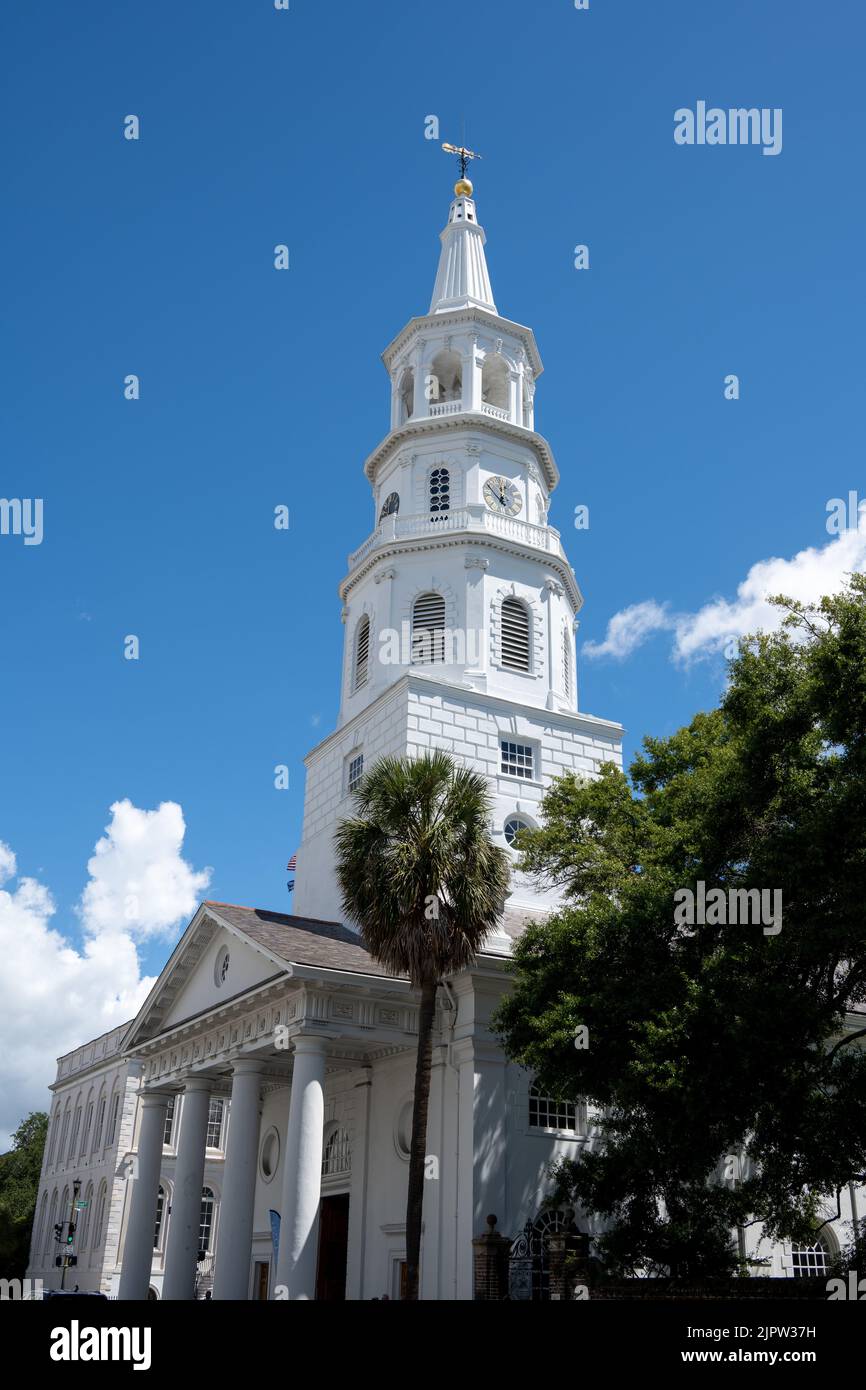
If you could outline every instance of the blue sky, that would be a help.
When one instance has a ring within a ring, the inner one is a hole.
[[[538,428],[552,443],[563,478],[552,508],[586,598],[578,641],[602,643],[613,615],[647,600],[687,616],[729,599],[757,562],[827,546],[826,500],[866,486],[863,464],[863,8],[836,0],[730,0],[724,7],[687,0],[595,0],[581,13],[567,0],[339,4],[293,0],[287,13],[262,0],[75,6],[50,0],[3,16],[7,360],[2,405],[2,495],[44,498],[44,543],[0,536],[3,757],[0,773],[0,838],[56,905],[51,925],[79,945],[87,860],[119,800],[148,811],[169,800],[184,808],[183,859],[196,871],[212,867],[209,897],[288,910],[284,864],[300,840],[304,753],[334,726],[342,633],[336,589],[347,556],[373,528],[363,459],[387,430],[388,382],[378,354],[409,317],[427,308],[455,171],[424,133],[425,116],[438,115],[442,139],[465,140],[485,156],[472,172],[499,311],[534,328],[546,367],[536,398]],[[662,629],[619,661],[602,655],[580,662],[581,707],[627,725],[629,753],[646,733],[666,734],[719,697],[725,664],[711,643],[684,662]],[[783,108],[783,152],[770,158],[754,147],[680,147],[673,142],[674,110],[697,104]],[[144,970],[158,970],[172,938],[147,929],[139,938]],[[274,244],[290,245],[291,270],[273,270]],[[289,533],[272,529],[274,505],[291,508]],[[141,400],[123,400],[126,374],[141,376]],[[141,660],[123,660],[123,637],[140,636]],[[574,271],[574,244],[589,244],[590,270]],[[290,790],[274,790],[274,764],[290,765]],[[577,503],[590,506],[590,530],[572,529]],[[724,400],[726,374],[740,376],[740,400]],[[142,122],[137,143],[122,138],[128,113]]]

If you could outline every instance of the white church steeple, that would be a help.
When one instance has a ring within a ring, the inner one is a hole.
[[[549,443],[536,431],[535,392],[543,367],[532,330],[501,315],[494,302],[471,184],[462,170],[444,231],[430,311],[410,319],[382,353],[391,388],[390,428],[363,464],[371,495],[371,529],[351,555],[340,588],[344,634],[340,711],[335,731],[309,755],[304,827],[294,910],[326,918],[340,915],[340,902],[333,871],[333,832],[336,821],[351,811],[351,796],[363,771],[384,754],[415,754],[431,746],[445,748],[489,777],[495,798],[495,832],[509,846],[520,826],[537,824],[544,786],[563,771],[591,772],[604,757],[618,758],[619,728],[579,713],[574,630],[582,596],[559,534],[549,523],[549,504],[560,477]],[[540,906],[547,898],[516,879],[511,905]],[[461,163],[473,153],[457,148]]]
[[[478,223],[475,203],[472,197],[473,185],[468,179],[460,179],[455,186],[455,196],[449,211],[448,222],[439,236],[442,244],[436,279],[429,314],[438,314],[460,309],[479,308],[497,313],[489,277],[484,249],[486,239],[484,231]]]

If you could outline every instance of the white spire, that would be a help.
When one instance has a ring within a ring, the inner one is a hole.
[[[477,221],[475,202],[470,195],[472,186],[468,180],[461,180],[454,189],[457,195],[451,204],[447,225],[440,235],[442,246],[436,279],[429,312],[433,314],[469,307],[479,307],[497,314],[487,268],[484,247],[486,239],[484,231]]]

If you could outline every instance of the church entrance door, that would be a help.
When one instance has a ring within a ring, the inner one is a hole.
[[[320,1301],[345,1301],[349,1207],[349,1193],[322,1197],[320,1207],[318,1266],[316,1286],[316,1299]]]

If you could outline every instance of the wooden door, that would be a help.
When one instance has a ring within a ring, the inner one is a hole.
[[[349,1207],[349,1194],[322,1197],[320,1208],[318,1265],[316,1287],[316,1299],[322,1301],[345,1301]]]

